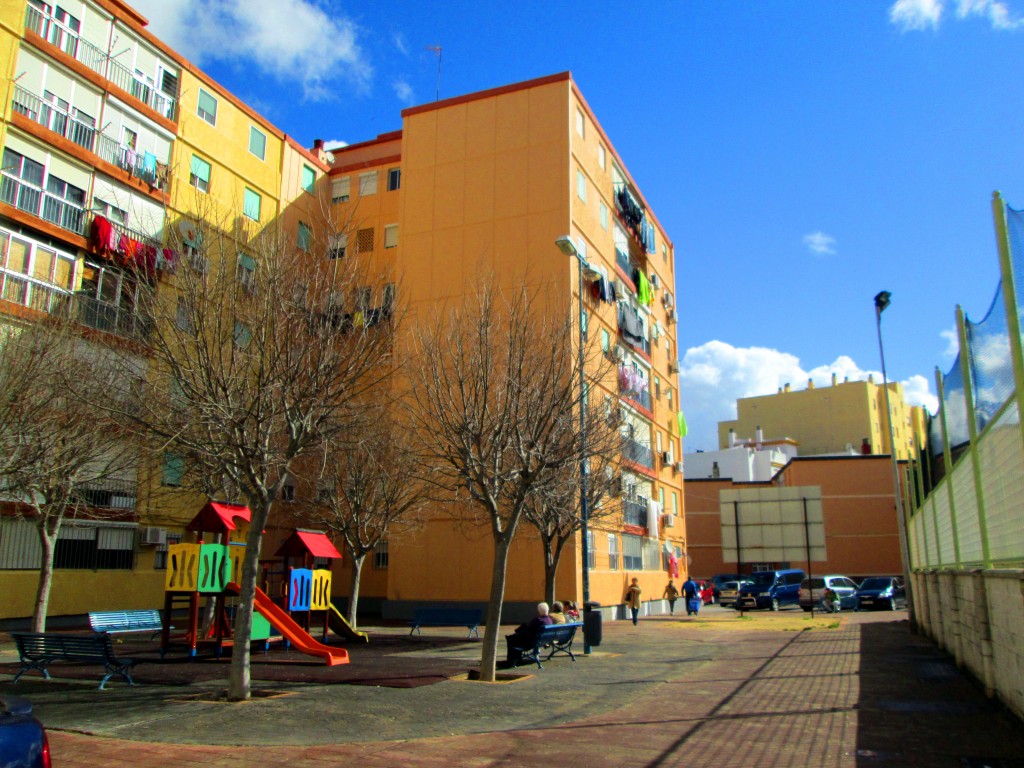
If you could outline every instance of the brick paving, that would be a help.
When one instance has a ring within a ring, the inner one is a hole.
[[[559,658],[520,682],[498,685],[450,681],[409,690],[303,682],[281,686],[294,695],[233,705],[175,701],[183,686],[118,687],[101,693],[82,680],[3,684],[36,701],[38,714],[49,727],[55,766],[131,766],[138,768],[205,766],[482,766],[643,766],[786,767],[876,766],[1024,768],[1024,725],[992,700],[926,639],[909,634],[904,613],[845,614],[840,628],[790,632],[770,630],[777,617],[768,613],[740,626],[730,611],[711,607],[699,623],[683,618],[647,618],[636,627],[626,622],[606,624],[600,652],[574,663]],[[459,644],[468,666],[479,646]]]

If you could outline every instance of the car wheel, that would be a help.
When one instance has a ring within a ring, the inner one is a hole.
[[[889,601],[889,611],[893,611],[897,610],[897,604],[895,598],[890,598]]]
[[[811,608],[809,607],[802,607],[802,609],[805,613],[809,613],[811,610]]]
[[[778,612],[780,609],[780,604],[778,598],[773,598],[771,601],[771,610],[774,612]]]

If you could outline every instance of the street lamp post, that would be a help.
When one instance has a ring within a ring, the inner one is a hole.
[[[589,514],[587,500],[586,455],[586,434],[584,350],[585,316],[584,312],[583,275],[584,268],[590,268],[584,257],[579,251],[569,235],[565,235],[556,239],[555,243],[562,252],[575,258],[577,262],[579,310],[579,334],[578,357],[579,381],[580,456],[580,498],[582,553],[582,593],[585,616],[590,601],[589,556]],[[590,637],[584,625],[584,655],[591,652]]]
[[[909,569],[910,563],[907,536],[907,524],[900,483],[892,412],[890,402],[881,326],[881,313],[890,305],[891,293],[887,291],[881,291],[874,298],[876,313],[876,319],[883,383],[883,391],[889,429],[891,462],[893,474],[894,488],[902,566],[909,620],[911,631],[916,633],[917,626],[913,600],[913,593]]]

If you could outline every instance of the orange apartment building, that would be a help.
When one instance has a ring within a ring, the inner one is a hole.
[[[740,503],[738,512],[732,501],[740,490],[763,489],[762,501],[788,496],[786,490],[809,489],[809,495],[820,495],[824,534],[825,559],[810,562],[814,574],[836,573],[856,578],[872,575],[894,575],[902,572],[891,458],[885,455],[847,455],[839,456],[795,457],[768,482],[735,482],[728,478],[686,480],[685,489],[690,569],[696,576],[709,577],[717,573],[750,573],[756,570],[784,567],[808,569],[807,557],[802,554],[787,561],[756,562],[742,555],[745,540],[752,547],[762,545],[762,534],[752,525],[744,526],[744,503]],[[723,529],[739,528],[739,562],[723,559]]]
[[[591,531],[591,597],[607,606],[620,605],[629,578],[637,575],[646,596],[661,597],[669,552],[681,557],[685,545],[678,407],[674,255],[671,242],[568,72],[404,110],[402,129],[334,151],[330,196],[340,252],[372,253],[386,291],[397,284],[408,330],[447,302],[457,302],[491,279],[502,287],[542,288],[560,312],[574,311],[579,294],[576,260],[560,252],[555,240],[567,234],[590,265],[583,287],[588,332],[617,365],[620,391],[611,393],[623,414],[623,517]],[[438,507],[424,528],[411,535],[393,537],[365,573],[359,604],[393,618],[408,615],[413,606],[428,602],[485,604],[490,582],[490,548],[486,530],[469,534]],[[511,612],[536,602],[543,594],[543,560],[539,542],[524,525],[509,561],[507,599]],[[581,550],[578,544],[564,553],[555,590],[558,597],[581,600]],[[590,285],[602,279],[616,290],[617,301],[603,300]],[[337,573],[335,594],[349,581]]]

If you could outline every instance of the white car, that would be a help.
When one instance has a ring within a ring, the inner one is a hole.
[[[819,577],[805,578],[800,584],[799,603],[804,612],[812,611],[812,607],[825,610],[832,609],[823,605],[824,592],[826,588],[830,588],[839,596],[839,608],[857,609],[858,605],[857,590],[857,583],[845,576],[832,574]]]

